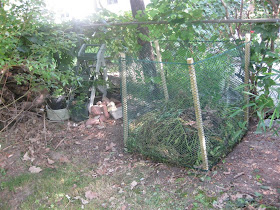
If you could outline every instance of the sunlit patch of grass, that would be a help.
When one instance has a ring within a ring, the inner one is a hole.
[[[0,185],[0,190],[3,190],[8,189],[10,191],[15,191],[15,188],[22,186],[31,180],[32,177],[36,177],[36,175],[28,174],[22,174],[16,177],[13,177],[9,179],[6,181],[1,182]]]
[[[32,195],[28,196],[26,200],[22,203],[21,208],[24,209],[34,209],[57,208],[63,208],[67,205],[71,204],[71,206],[81,206],[79,200],[70,200],[76,196],[84,197],[84,192],[83,188],[87,186],[91,181],[95,181],[86,176],[83,175],[85,174],[70,166],[65,166],[67,167],[62,167],[58,170],[50,169],[45,170],[37,179],[32,181],[34,193]]]

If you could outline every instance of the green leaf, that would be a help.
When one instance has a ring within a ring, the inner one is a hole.
[[[242,112],[244,111],[242,109],[238,109],[238,110],[234,112],[234,113],[229,116],[229,118],[231,118],[237,115]]]
[[[257,197],[261,197],[263,195],[258,192],[255,192],[255,196]]]

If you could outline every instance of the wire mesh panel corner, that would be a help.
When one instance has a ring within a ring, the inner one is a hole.
[[[241,86],[244,82],[244,44],[234,46],[226,42],[195,42],[191,44],[182,42],[177,44],[165,42],[160,48],[155,50],[157,56],[161,57],[159,61],[143,60],[125,57],[125,69],[126,95],[125,102],[127,106],[127,126],[128,130],[126,144],[129,151],[134,152],[139,152],[148,157],[161,162],[166,162],[178,165],[206,169],[212,166],[224,157],[239,141],[246,130],[244,112],[233,113],[242,108],[245,102]],[[197,99],[192,89],[192,77],[189,73],[190,66],[186,61],[186,56],[196,58],[195,62],[191,64],[196,73],[197,93]],[[196,100],[199,100],[201,124],[198,120],[196,113],[198,104]],[[200,138],[201,130],[203,130],[204,141]],[[205,150],[201,149],[203,141]]]

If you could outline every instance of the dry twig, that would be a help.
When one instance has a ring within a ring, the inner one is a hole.
[[[58,144],[55,148],[54,150],[56,150],[66,138],[65,136]]]

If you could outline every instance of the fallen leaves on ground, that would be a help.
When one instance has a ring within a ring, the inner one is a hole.
[[[103,167],[99,168],[96,170],[96,172],[98,175],[102,175],[106,174],[107,171],[106,168],[101,168]]]
[[[43,170],[39,167],[33,166],[32,165],[29,169],[30,172],[33,173],[38,173],[42,171]]]
[[[135,181],[133,181],[130,186],[131,186],[131,190],[135,188],[133,187],[136,187],[138,183]]]
[[[115,143],[111,142],[109,146],[106,146],[105,150],[107,151],[111,150],[114,151],[117,149],[113,148],[117,145]]]
[[[61,156],[59,160],[61,163],[70,163],[70,160],[65,156]]]
[[[215,208],[222,209],[224,206],[224,202],[228,200],[229,200],[229,195],[226,193],[224,193],[218,200],[213,202],[213,207]]]
[[[52,164],[56,162],[54,161],[49,158],[47,160],[48,164],[52,165]]]
[[[80,196],[76,196],[75,198],[74,196],[74,199],[79,200],[81,201],[83,205],[85,205],[89,203],[90,202],[84,199]]]
[[[24,155],[22,160],[27,161],[31,160],[29,161],[33,162],[35,160],[35,159],[36,158],[32,157],[33,158],[29,157],[29,152],[26,152]]]
[[[97,198],[98,196],[96,192],[92,192],[91,190],[85,192],[85,197],[90,200]]]

